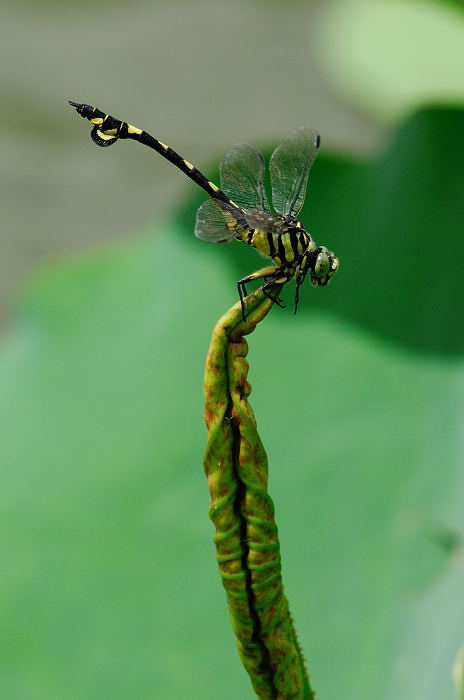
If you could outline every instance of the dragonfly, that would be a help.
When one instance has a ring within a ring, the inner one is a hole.
[[[118,119],[90,105],[69,101],[79,114],[93,125],[90,138],[99,146],[108,147],[120,139],[132,139],[153,149],[176,166],[205,191],[211,197],[198,208],[195,227],[196,238],[213,243],[227,243],[233,240],[238,240],[254,248],[275,263],[239,279],[237,285],[243,320],[246,321],[244,299],[247,293],[246,285],[255,280],[263,279],[262,292],[280,307],[284,306],[275,291],[295,279],[295,296],[294,313],[298,308],[301,287],[308,274],[312,286],[327,286],[339,268],[339,260],[328,248],[316,244],[297,217],[304,203],[310,170],[319,152],[321,140],[317,130],[301,127],[292,132],[272,153],[269,164],[273,211],[270,206],[265,186],[265,160],[259,149],[245,143],[235,144],[220,164],[220,188],[169,146],[155,138],[145,131]]]

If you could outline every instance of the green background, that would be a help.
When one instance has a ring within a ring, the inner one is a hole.
[[[12,53],[2,67],[7,106],[2,133],[4,218],[4,300],[10,311],[0,350],[1,579],[0,695],[13,700],[105,698],[252,698],[251,686],[239,662],[214,557],[207,488],[200,466],[205,439],[201,387],[204,358],[214,320],[236,300],[235,279],[260,266],[255,252],[241,245],[207,246],[192,237],[195,210],[203,198],[172,166],[132,144],[122,143],[105,152],[90,143],[88,125],[65,107],[67,98],[92,102],[155,133],[213,176],[220,156],[235,140],[246,140],[269,150],[300,122],[319,128],[324,148],[314,167],[302,220],[317,240],[339,254],[342,268],[329,289],[303,289],[299,315],[292,316],[292,288],[285,289],[288,309],[275,309],[250,340],[251,400],[270,462],[270,483],[281,539],[284,582],[318,698],[457,700],[451,670],[464,640],[463,583],[463,284],[464,96],[455,77],[463,60],[464,22],[457,3],[355,2],[344,3],[183,3],[68,5],[22,3],[5,8],[4,47]],[[13,306],[10,291],[34,261],[47,258],[16,292]],[[431,14],[439,28],[432,47],[426,31]]]

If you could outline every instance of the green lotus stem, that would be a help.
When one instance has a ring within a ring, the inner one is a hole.
[[[220,573],[227,597],[232,625],[236,635],[239,654],[258,697],[266,699],[310,700],[314,698],[282,584],[279,541],[272,500],[267,492],[268,470],[267,457],[256,428],[256,421],[248,399],[251,389],[247,381],[248,365],[246,358],[248,346],[244,336],[252,332],[271,309],[273,302],[259,290],[245,298],[246,322],[243,321],[239,302],[222,317],[214,329],[206,364],[204,387],[205,391],[205,417],[209,436],[204,459],[204,467],[211,496],[210,517],[216,528],[214,537]]]

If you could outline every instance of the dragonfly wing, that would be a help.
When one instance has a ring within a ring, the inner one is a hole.
[[[265,160],[261,152],[248,144],[236,144],[225,157],[220,166],[221,188],[234,203],[245,209],[270,211],[269,205],[264,185]]]
[[[273,152],[270,161],[270,169],[273,205],[276,211],[285,216],[297,216],[303,205],[305,197],[309,172],[318,152],[320,145],[320,136],[315,130],[301,127],[289,135],[285,141]]]
[[[214,199],[207,199],[200,207],[197,213],[195,229],[195,236],[200,239],[208,242],[219,243],[228,242],[236,238],[241,228],[246,223],[241,215],[241,211],[221,201]]]
[[[281,221],[279,223],[272,214],[264,211],[257,210],[255,211],[246,211],[244,215],[248,228],[262,232],[275,234],[280,232]]]

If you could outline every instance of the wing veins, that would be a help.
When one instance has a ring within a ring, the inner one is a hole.
[[[318,152],[320,141],[318,133],[314,130],[301,127],[292,133],[273,153],[270,160],[270,168],[273,202],[274,209],[284,216],[288,215],[297,216],[304,203],[309,172]]]
[[[221,174],[221,187],[231,200],[245,209],[258,209],[270,211],[264,185],[264,179],[265,163],[264,158],[260,151],[247,144],[236,144],[225,157],[221,164],[220,170]]]

